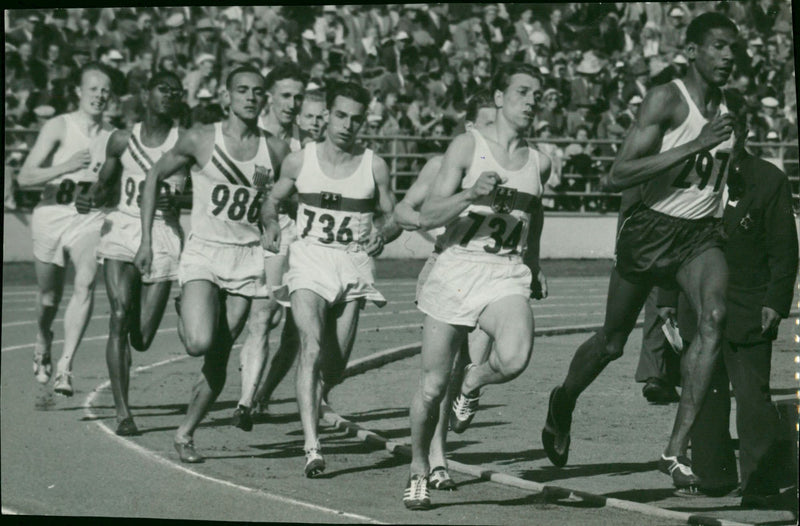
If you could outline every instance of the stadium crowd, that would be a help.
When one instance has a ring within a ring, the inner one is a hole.
[[[309,75],[307,90],[322,89],[332,78],[361,80],[372,96],[366,134],[379,136],[414,135],[428,140],[398,141],[397,153],[442,153],[447,142],[429,139],[457,134],[467,97],[487,85],[498,64],[521,59],[538,67],[546,82],[531,136],[573,139],[540,145],[555,161],[549,190],[559,190],[576,181],[560,178],[561,172],[592,176],[617,152],[615,143],[583,143],[587,139],[622,139],[649,87],[669,81],[688,66],[681,52],[687,20],[707,10],[724,12],[739,25],[744,40],[730,84],[744,93],[749,106],[749,127],[753,142],[792,142],[797,140],[795,77],[790,2],[776,0],[708,2],[519,4],[401,4],[341,6],[152,7],[6,10],[5,127],[35,129],[52,116],[75,109],[74,76],[82,64],[96,59],[113,69],[115,98],[103,118],[117,127],[129,127],[143,115],[141,93],[148,76],[161,70],[175,71],[183,79],[184,95],[181,121],[184,126],[219,121],[225,113],[220,97],[225,73],[240,64],[253,64],[265,74],[283,60],[295,62]],[[6,134],[7,165],[18,167],[33,136]],[[778,147],[759,152],[795,176],[797,164],[784,166],[782,159],[798,157]],[[400,161],[396,170],[419,170],[420,161]],[[386,154],[390,148],[388,141],[371,145]]]

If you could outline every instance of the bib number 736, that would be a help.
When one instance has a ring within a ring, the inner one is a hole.
[[[336,230],[336,220],[334,216],[327,213],[318,216],[318,222],[324,224],[321,230],[325,237],[320,237],[319,241],[325,244],[330,244],[335,241],[339,243],[347,245],[354,240],[354,236],[353,231],[349,228],[351,217],[345,216]],[[308,236],[312,228],[317,215],[316,211],[304,207],[303,212],[307,220],[306,225],[299,237],[304,238]],[[337,233],[334,235],[335,228]]]
[[[704,150],[700,152],[686,161],[681,171],[671,186],[678,188],[689,188],[693,184],[686,180],[692,172],[696,172],[700,180],[697,184],[699,190],[703,190],[707,185],[713,173],[716,172],[714,184],[714,192],[719,191],[730,157],[730,151],[718,151],[712,156],[709,151]]]
[[[524,221],[510,218],[515,223],[507,237],[504,237],[509,225],[504,217],[498,216],[493,216],[489,221],[487,225],[492,230],[489,236],[494,243],[484,245],[483,248],[487,253],[496,254],[502,249],[510,250],[509,254],[517,254],[521,239],[524,223]],[[469,212],[467,216],[472,222],[459,243],[461,247],[466,247],[477,233],[487,218],[488,216],[474,212]]]

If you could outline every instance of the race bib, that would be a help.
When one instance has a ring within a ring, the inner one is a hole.
[[[67,205],[73,203],[78,194],[84,194],[89,191],[93,183],[88,181],[76,182],[70,179],[63,179],[57,184],[52,184],[46,185],[43,191],[41,199],[41,204],[52,204]]]
[[[219,183],[214,186],[210,194],[210,200],[207,207],[208,214],[227,222],[257,224],[260,216],[260,208],[265,192],[244,186]]]

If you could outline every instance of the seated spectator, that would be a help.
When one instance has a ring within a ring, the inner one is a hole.
[[[575,70],[576,76],[572,81],[571,86],[571,92],[570,105],[573,110],[580,106],[593,105],[597,103],[602,97],[602,85],[599,75],[604,68],[598,57],[594,53],[588,52],[583,54],[580,62]]]
[[[29,92],[43,90],[47,88],[48,76],[46,65],[33,56],[33,44],[29,42],[23,42],[18,48],[16,54],[7,55],[8,62],[6,71],[11,77],[6,79],[7,85],[16,92],[23,91]]]
[[[543,121],[548,123],[547,132],[550,136],[560,137],[564,136],[566,129],[567,117],[562,104],[562,97],[560,92],[554,88],[549,88],[544,91],[537,115],[537,122]]]
[[[125,77],[120,68],[124,61],[124,57],[118,50],[114,49],[98,47],[99,61],[105,65],[111,79],[112,91],[115,96],[119,97],[127,93],[127,83]]]

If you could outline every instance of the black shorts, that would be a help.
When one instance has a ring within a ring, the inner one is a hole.
[[[650,284],[669,289],[677,288],[676,274],[681,267],[702,253],[712,248],[723,248],[723,238],[721,221],[717,218],[705,218],[694,220],[674,217],[653,210],[642,205],[631,211],[618,232],[616,248],[616,269],[623,278],[635,284]]]

